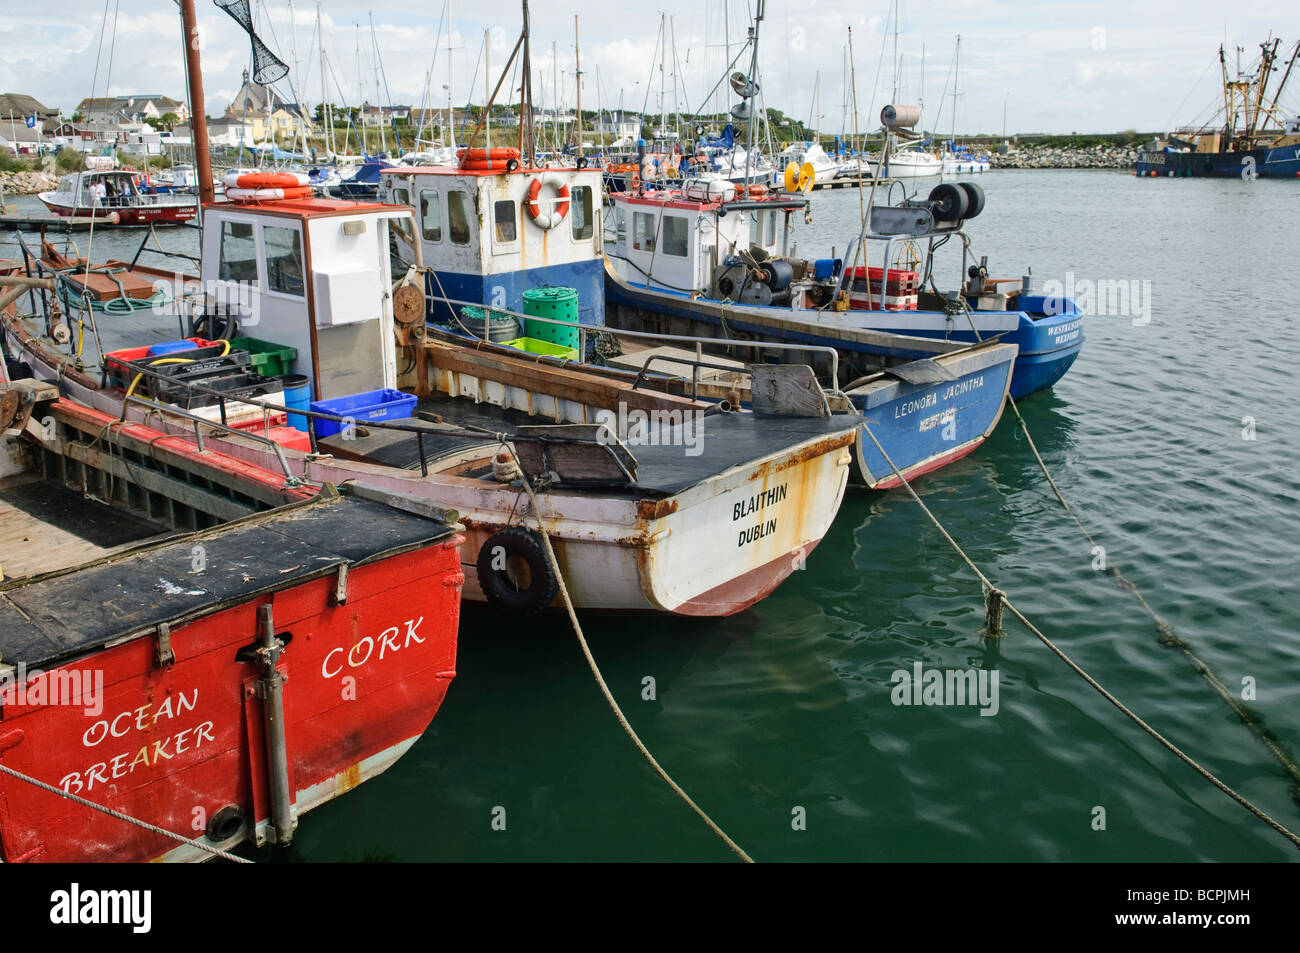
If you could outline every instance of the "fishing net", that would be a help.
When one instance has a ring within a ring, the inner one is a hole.
[[[248,34],[251,40],[253,64],[252,75],[253,81],[264,86],[274,83],[286,76],[288,72],[288,66],[275,55],[255,34],[249,0],[214,0],[215,4],[233,18]]]

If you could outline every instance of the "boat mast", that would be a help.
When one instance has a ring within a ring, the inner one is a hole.
[[[301,82],[301,66],[296,39],[296,20],[294,11],[293,0],[289,0],[288,4],[290,16],[291,45],[294,64],[293,68],[294,82],[291,86],[291,91],[294,91],[298,102],[300,141],[302,146],[304,161],[309,157],[306,132],[307,118],[305,114],[304,91]]]
[[[369,22],[371,31],[373,66],[375,77],[376,100],[381,99],[381,86],[379,72],[379,54],[373,20],[372,10],[369,14]],[[387,152],[386,133],[383,111],[383,106],[377,103],[380,113],[381,151]]]
[[[362,155],[366,154],[364,106],[363,73],[360,57],[359,24],[354,21],[356,50],[356,62],[358,86],[358,107],[359,133]]]
[[[959,61],[960,47],[960,35],[957,35],[953,71],[953,101],[952,108],[950,146],[955,152],[955,124],[958,90]]]
[[[575,25],[575,77],[576,99],[576,143],[578,155],[581,156],[583,151],[582,134],[581,82],[581,76],[579,42],[579,18],[576,13],[574,17]]]
[[[750,98],[746,150],[746,157],[744,182],[747,189],[750,185],[750,176],[754,150],[754,144],[757,131],[757,112],[753,99],[757,97],[756,83],[760,24],[764,17],[766,0],[756,0],[754,24],[752,31],[752,45],[750,66],[747,81],[749,86],[754,87],[753,94]]]
[[[215,202],[215,193],[212,177],[201,70],[199,37],[193,0],[180,0],[183,29],[185,40],[191,121],[191,128],[199,190],[200,214],[204,205]]]
[[[320,0],[316,0],[318,44],[321,78],[322,120],[325,126],[326,140],[326,147],[332,159],[335,155],[335,147],[332,120],[332,111],[328,101],[326,77],[326,66],[323,35],[323,24],[320,5]]]

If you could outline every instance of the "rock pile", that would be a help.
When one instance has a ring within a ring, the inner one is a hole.
[[[7,195],[25,195],[54,190],[57,183],[57,176],[39,172],[23,171],[12,173],[0,173],[0,187]]]
[[[1006,155],[996,154],[992,157],[992,165],[996,168],[1015,168],[1019,169],[1044,168],[1130,169],[1136,166],[1138,148],[1134,146],[1102,145],[1080,148],[1065,148],[1025,145]]]

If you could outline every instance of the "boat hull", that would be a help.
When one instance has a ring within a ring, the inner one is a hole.
[[[953,354],[931,355],[907,351],[907,338],[893,340],[894,357],[934,357],[950,378],[939,385],[910,384],[898,379],[875,383],[848,395],[897,468],[909,479],[940,467],[974,450],[996,426],[1010,383],[1017,351],[1014,344],[999,343]],[[723,306],[707,300],[651,291],[611,277],[607,284],[607,300],[620,327],[638,327],[664,316],[684,323],[692,333],[710,333],[723,327]],[[726,330],[759,339],[883,353],[884,348],[855,342],[844,335],[840,325],[822,325],[787,309],[731,305],[725,307]],[[889,488],[899,480],[879,455],[865,429],[858,439],[855,452],[857,482],[871,488]],[[930,413],[917,416],[924,407],[934,407]]]
[[[41,200],[54,215],[67,217],[96,215],[109,218],[108,224],[125,227],[181,223],[193,219],[197,213],[197,203],[166,203],[132,206],[84,206],[74,207],[52,200],[42,193]]]
[[[291,505],[42,575],[6,581],[0,603],[5,669],[0,684],[0,758],[5,766],[63,791],[179,835],[174,839],[104,814],[6,774],[0,776],[0,859],[6,862],[110,862],[210,859],[206,846],[228,850],[247,840],[262,844],[271,828],[271,790],[259,665],[249,651],[262,635],[260,611],[269,606],[274,632],[285,645],[277,666],[283,676],[284,731],[291,813],[295,818],[384,771],[423,733],[438,710],[455,673],[460,588],[459,537],[448,526],[339,496],[314,498],[217,451],[189,454],[179,440],[134,424],[112,427],[117,419],[61,399],[57,416],[98,427],[109,448],[120,439],[119,460],[141,440],[169,455],[182,454],[213,480],[258,481],[301,499]],[[86,475],[106,464],[66,437],[41,437],[40,445]],[[161,485],[144,473],[134,490]]]
[[[1063,377],[1077,358],[1083,346],[1083,316],[1072,304],[1056,313],[1043,315],[1020,311],[972,311],[975,330],[971,329],[967,320],[961,317],[953,318],[939,312],[903,311],[850,311],[859,326],[892,333],[965,342],[983,340],[1000,335],[1000,341],[1016,344],[1018,349],[1009,390],[1010,398],[1017,400],[1052,386]]]
[[[738,452],[740,464],[675,491],[641,497],[554,489],[541,495],[542,514],[576,608],[692,615],[730,615],[763,598],[794,570],[828,530],[847,488],[856,429],[852,420],[839,419],[800,440],[781,438],[779,449],[767,454]],[[522,521],[519,487],[457,476],[451,463],[425,477],[402,468],[283,450],[293,475],[316,484],[355,481],[370,487],[456,510],[466,530],[460,558],[465,574],[464,597],[474,602],[485,599],[475,573],[479,552],[490,536]],[[42,380],[59,379],[71,398],[115,415],[121,411],[120,395],[101,390],[77,371],[60,372],[60,362],[12,321],[5,324],[9,344]],[[259,466],[276,465],[263,448],[229,441],[214,433],[204,444]],[[513,405],[509,394],[492,393],[500,387],[462,370],[457,373],[455,392]],[[565,422],[596,423],[603,408],[565,400]],[[154,415],[154,426],[179,435],[193,434],[189,424],[162,422]],[[781,497],[754,509],[746,503],[782,484]],[[702,426],[706,444],[713,425],[706,419]],[[492,446],[471,451],[471,456],[493,452]],[[128,414],[139,419],[145,411],[132,407]]]
[[[1199,177],[1233,177],[1249,179],[1255,176],[1271,178],[1300,178],[1300,144],[1277,148],[1263,147],[1243,152],[1203,153],[1187,152],[1139,151],[1135,172],[1140,176]]]
[[[962,352],[944,359],[944,365],[956,379],[928,385],[914,385],[893,379],[864,392],[852,391],[848,395],[863,417],[863,430],[855,447],[858,482],[871,489],[887,490],[960,459],[980,446],[997,425],[1004,407],[1013,365],[998,346]]]

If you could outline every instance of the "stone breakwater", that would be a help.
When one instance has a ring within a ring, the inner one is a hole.
[[[996,168],[1029,169],[1055,168],[1116,169],[1133,169],[1136,165],[1138,148],[1134,146],[1099,145],[1090,147],[1070,148],[1035,146],[1022,146],[1007,155],[993,154],[992,165]]]
[[[27,195],[53,190],[57,183],[57,177],[39,172],[0,173],[0,189],[9,195]]]

